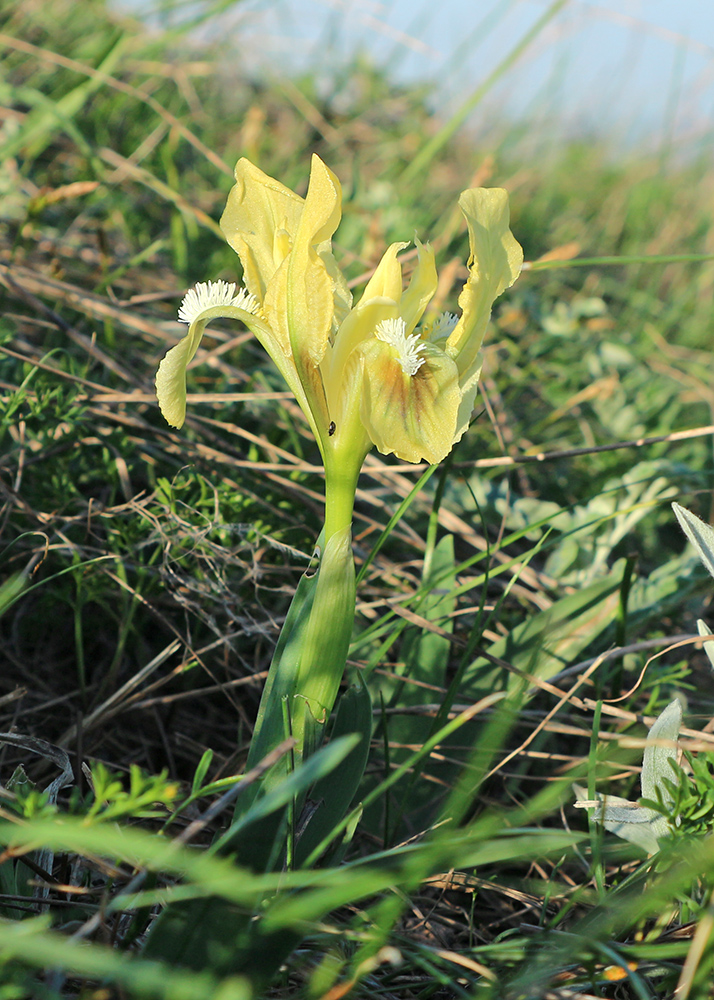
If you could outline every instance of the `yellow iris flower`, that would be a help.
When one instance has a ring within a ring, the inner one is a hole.
[[[179,317],[190,326],[186,337],[170,350],[159,366],[156,382],[159,405],[169,424],[180,428],[185,418],[186,368],[195,354],[208,321],[218,317],[238,318],[252,331],[273,359],[310,422],[328,470],[339,468],[354,481],[371,446],[410,462],[440,462],[463,435],[470,421],[481,367],[480,350],[495,298],[517,279],[524,255],[509,229],[508,193],[498,188],[466,190],[458,202],[467,222],[470,242],[469,275],[459,298],[460,318],[448,314],[425,320],[425,313],[438,285],[432,248],[417,241],[418,263],[405,290],[398,255],[407,243],[390,245],[356,305],[333,255],[331,240],[341,218],[341,189],[338,179],[319,157],[313,156],[308,191],[304,199],[242,158],[220,224],[228,242],[242,260],[244,290],[221,281],[199,285],[186,295]]]

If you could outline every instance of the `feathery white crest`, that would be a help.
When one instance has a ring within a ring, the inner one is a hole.
[[[406,336],[406,322],[401,318],[383,320],[377,326],[375,332],[377,339],[390,344],[397,350],[399,363],[404,373],[411,376],[415,375],[426,359],[422,355],[426,346],[417,333]]]
[[[433,324],[428,338],[432,341],[446,338],[452,333],[458,322],[458,318],[455,314],[448,312],[444,312],[437,317]]]
[[[236,284],[221,280],[216,281],[200,282],[186,293],[179,309],[178,316],[179,321],[190,325],[205,309],[217,306],[233,306],[253,314],[257,312],[259,305],[257,298],[241,287],[236,295]]]

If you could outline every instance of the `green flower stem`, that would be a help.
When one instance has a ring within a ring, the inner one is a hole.
[[[302,577],[281,633],[263,694],[248,759],[250,769],[290,734],[297,740],[293,758],[296,763],[311,755],[320,745],[326,723],[335,702],[344,671],[353,626],[355,606],[355,575],[351,544],[351,526],[356,487],[363,456],[346,446],[341,449],[331,448],[326,457],[326,499],[325,526],[316,545],[316,563]],[[262,783],[264,791],[291,770],[291,760],[282,760]]]
[[[335,533],[351,526],[358,478],[363,460],[356,462],[354,454],[343,454],[343,450],[332,450],[325,455],[325,515],[324,538],[326,544]]]
[[[318,749],[322,741],[325,727],[337,696],[344,671],[353,628],[355,608],[355,574],[351,543],[351,526],[349,522],[346,527],[336,531],[326,540],[317,576],[317,586],[308,626],[302,638],[300,662],[295,683],[292,713],[292,735],[298,739],[295,756],[297,760],[305,759]]]

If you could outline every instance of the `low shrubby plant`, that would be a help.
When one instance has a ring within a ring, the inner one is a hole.
[[[649,730],[643,756],[641,779],[642,803],[635,803],[615,795],[596,792],[596,802],[590,801],[587,789],[579,785],[574,786],[578,806],[592,811],[593,819],[618,836],[637,845],[651,855],[659,851],[662,840],[679,832],[684,835],[709,832],[714,814],[714,776],[711,770],[712,754],[695,757],[686,753],[687,772],[678,763],[678,742],[682,719],[682,702],[676,698],[659,715]],[[679,523],[710,574],[714,577],[714,529],[679,504],[674,503],[672,507]],[[699,633],[703,638],[712,634],[705,622],[699,618],[697,625]],[[714,668],[714,643],[703,642],[703,647]]]

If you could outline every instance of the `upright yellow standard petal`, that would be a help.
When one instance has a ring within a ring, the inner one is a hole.
[[[398,302],[402,295],[403,285],[401,265],[398,260],[397,254],[408,246],[408,242],[395,242],[388,247],[364,290],[363,294],[360,300],[360,304],[366,303],[372,298],[388,298]]]
[[[323,262],[332,282],[334,303],[332,336],[336,335],[338,328],[349,313],[352,306],[352,295],[346,279],[339,267],[332,252],[331,241],[325,241],[317,247],[317,253]]]
[[[342,193],[340,181],[337,177],[317,155],[313,154],[311,161],[311,169],[308,188],[296,238],[296,242],[315,247],[331,239],[340,222]]]
[[[520,273],[523,259],[522,249],[509,230],[509,208],[507,191],[499,188],[477,188],[464,191],[460,196],[459,205],[467,221],[470,245],[469,276],[459,298],[462,316],[447,341],[446,351],[456,359],[460,373],[472,369],[486,330],[495,298],[514,282]]]
[[[338,179],[317,156],[313,156],[309,186],[289,260],[287,291],[287,309],[292,349],[297,364],[318,365],[324,356],[329,336],[333,331],[333,320],[335,305],[334,291],[335,285],[323,258],[325,241],[329,241],[341,218],[341,189]]]
[[[453,442],[455,444],[459,441],[470,426],[472,415],[483,363],[483,356],[480,351],[475,357],[470,368],[465,371],[459,373],[459,383],[461,396]]]
[[[289,258],[286,258],[272,276],[267,285],[263,302],[263,312],[274,334],[281,353],[285,358],[290,359],[290,363],[294,368],[293,354],[288,319],[287,306],[289,263]]]
[[[374,331],[381,321],[398,318],[398,305],[394,300],[384,297],[379,297],[366,300],[362,299],[348,314],[340,327],[333,344],[321,366],[332,417],[336,420],[342,406],[344,397],[344,374],[350,355],[363,341],[374,336]]]
[[[434,252],[429,244],[424,245],[416,238],[418,262],[406,292],[401,296],[400,307],[400,314],[405,322],[407,334],[411,334],[437,289],[438,279],[434,257]]]
[[[244,269],[244,284],[262,303],[269,281],[288,253],[298,227],[305,201],[282,184],[266,174],[243,157],[238,162],[235,170],[236,184],[230,191],[220,225],[228,243],[238,254]]]

